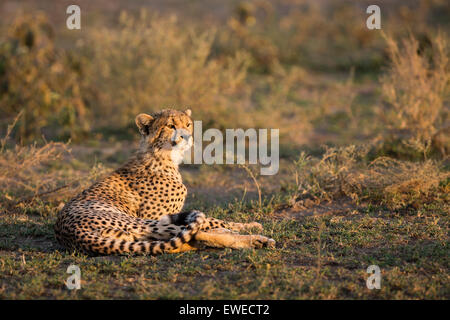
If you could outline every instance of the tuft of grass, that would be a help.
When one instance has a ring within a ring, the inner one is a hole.
[[[80,63],[81,57],[75,57],[55,45],[54,31],[47,17],[41,13],[34,14],[18,14],[14,21],[8,26],[7,31],[0,34],[0,108],[2,112],[2,119],[8,121],[22,111],[22,116],[18,124],[16,138],[28,142],[41,138],[42,133],[51,133],[52,136],[68,138],[78,138],[88,131],[89,110],[82,96],[82,90],[84,82],[81,77]],[[0,124],[4,124],[2,120]]]
[[[251,179],[256,187],[258,195],[258,198],[259,212],[262,212],[262,193],[260,185],[254,173],[249,166],[245,164],[242,164],[238,166],[242,168],[243,168]]]
[[[358,203],[365,201],[387,206],[391,209],[398,209],[410,206],[417,206],[444,198],[448,191],[448,187],[445,182],[450,176],[449,172],[443,170],[443,163],[435,160],[428,160],[420,162],[403,161],[387,157],[378,157],[372,161],[368,161],[367,155],[370,148],[351,145],[346,147],[327,147],[324,155],[320,158],[314,158],[302,153],[295,163],[295,178],[297,186],[297,190],[294,196],[293,204],[300,201],[302,205],[311,196],[319,202],[323,200],[331,201],[347,197]]]
[[[26,211],[36,211],[32,208],[44,206],[46,208],[46,204],[41,201],[43,197],[55,193],[65,192],[72,195],[77,192],[86,187],[100,176],[106,173],[107,168],[100,164],[96,164],[88,169],[88,172],[82,174],[83,178],[80,178],[80,171],[73,172],[69,168],[73,165],[69,163],[71,152],[68,143],[56,142],[47,142],[41,146],[35,143],[29,145],[23,146],[14,142],[10,145],[8,142],[10,135],[19,119],[22,113],[19,113],[16,117],[12,124],[8,126],[7,133],[0,141],[0,205],[12,205]]]
[[[57,181],[53,172],[49,172],[49,168],[54,161],[62,160],[69,151],[67,144],[56,142],[49,142],[42,146],[38,146],[36,143],[26,146],[21,146],[15,143],[12,147],[6,148],[7,141],[13,127],[17,122],[21,114],[21,112],[15,119],[12,125],[8,127],[7,133],[1,141],[0,156],[0,186],[3,199],[12,200],[17,197],[22,199],[27,196],[35,196],[42,192],[56,187]]]

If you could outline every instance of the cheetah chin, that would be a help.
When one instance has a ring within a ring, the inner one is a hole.
[[[185,153],[192,147],[193,143],[193,139],[191,135],[184,135],[184,139],[183,137],[172,149],[171,154],[171,158],[172,162],[176,165],[179,165],[183,160]]]

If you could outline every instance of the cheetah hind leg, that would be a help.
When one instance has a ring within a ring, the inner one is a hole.
[[[236,233],[240,231],[251,228],[263,229],[259,223],[241,223],[227,222],[213,218],[206,218],[199,231],[194,236],[192,240],[185,244],[180,248],[175,249],[173,253],[193,250],[204,249],[208,247],[240,249],[251,248],[274,247],[276,242],[273,239],[259,235],[243,235]],[[183,225],[187,222],[185,219],[188,212],[182,212],[180,214],[165,216],[160,219],[160,224],[165,225],[170,224]]]
[[[225,229],[214,229],[209,231],[198,231],[194,237],[195,241],[194,246],[202,245],[207,247],[224,248],[240,249],[253,248],[260,248],[264,247],[275,248],[275,242],[273,239],[260,235],[245,235],[237,234],[229,230]]]

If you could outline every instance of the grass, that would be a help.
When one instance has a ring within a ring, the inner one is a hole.
[[[278,244],[275,250],[220,251],[216,250],[150,257],[102,257],[92,258],[81,255],[67,253],[55,247],[52,229],[54,216],[26,215],[2,216],[0,227],[0,244],[2,260],[0,267],[0,297],[4,299],[68,298],[83,299],[179,299],[349,299],[448,299],[448,209],[430,206],[415,212],[392,214],[378,207],[367,208],[288,219],[280,219],[276,215],[259,220],[265,225],[265,234],[274,238]],[[79,265],[82,275],[81,290],[71,292],[65,288],[66,270],[70,264]],[[380,290],[368,290],[364,284],[368,276],[365,271],[370,264],[377,264],[382,270],[382,285]],[[254,220],[251,213],[243,214],[218,208],[208,211],[208,215],[238,220]]]
[[[202,208],[209,216],[235,221],[260,221],[264,226],[264,235],[272,237],[277,241],[277,248],[273,249],[233,251],[229,250],[211,250],[153,257],[133,257],[127,256],[93,257],[67,252],[55,243],[53,226],[60,203],[66,201],[78,186],[26,201],[15,200],[14,205],[3,197],[0,218],[0,298],[8,299],[257,299],[448,299],[448,255],[449,245],[448,236],[449,210],[448,201],[435,201],[415,208],[411,206],[393,210],[382,204],[364,202],[359,204],[341,198],[314,205],[306,210],[284,205],[296,194],[289,190],[270,191],[269,186],[274,180],[259,178],[258,184],[263,193],[261,210],[257,189],[253,180],[243,189],[241,182],[247,178],[247,172],[236,166],[218,169],[204,166],[199,169],[183,168],[182,172],[190,193],[186,208]],[[63,282],[70,276],[65,272],[70,264],[77,264],[81,270],[81,291],[68,291]],[[366,289],[367,266],[377,264],[382,272],[381,290]],[[114,167],[115,163],[107,161],[109,154],[104,147],[92,150],[106,166],[103,170]],[[215,185],[218,177],[227,178],[228,191],[224,194],[222,187]],[[85,168],[91,165],[69,162],[70,166]],[[67,171],[67,168],[52,167],[49,172]],[[281,174],[288,180],[292,175],[282,170]],[[213,196],[217,202],[213,204],[205,200]],[[228,198],[229,193],[238,195],[233,199]],[[79,169],[74,171],[74,176],[84,171]],[[73,148],[75,154],[82,151]]]
[[[317,204],[324,200],[335,201],[344,197],[351,198],[354,203],[368,202],[383,205],[390,209],[398,209],[410,206],[416,207],[427,203],[439,201],[448,201],[448,180],[450,176],[444,165],[445,161],[426,160],[421,162],[404,161],[383,156],[370,159],[369,153],[371,148],[367,146],[358,147],[352,145],[338,148],[327,147],[321,158],[310,157],[302,153],[295,163],[295,179],[297,188],[293,201],[299,201],[301,206],[304,202],[304,198],[314,198]]]
[[[390,130],[391,139],[400,139],[419,150],[423,150],[425,159],[428,147],[432,144],[445,155],[448,144],[442,141],[441,135],[448,130],[446,120],[449,115],[449,109],[445,106],[444,101],[447,94],[450,77],[449,50],[446,36],[438,35],[430,48],[422,49],[424,52],[420,54],[419,42],[411,36],[402,42],[403,48],[391,37],[387,37],[387,41],[391,64],[389,71],[381,78],[383,96],[389,107],[380,114]]]

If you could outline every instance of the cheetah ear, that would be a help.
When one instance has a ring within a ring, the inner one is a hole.
[[[187,109],[183,112],[186,114],[190,117],[192,113],[191,109]]]
[[[139,129],[140,133],[144,135],[148,135],[149,133],[149,127],[151,122],[154,118],[148,114],[142,113],[138,115],[137,115],[135,119],[136,124]]]

